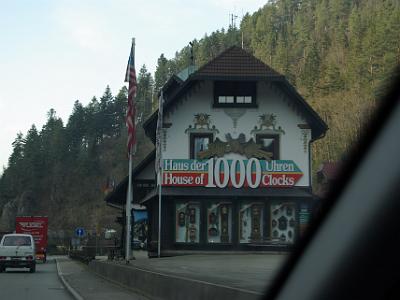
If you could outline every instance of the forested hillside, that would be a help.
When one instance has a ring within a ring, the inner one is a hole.
[[[245,49],[287,77],[290,81],[327,123],[330,129],[324,139],[316,143],[314,149],[314,166],[325,160],[338,160],[362,133],[362,126],[374,110],[380,95],[384,94],[393,74],[393,69],[400,63],[400,0],[276,0],[270,2],[253,14],[244,16],[239,27],[230,26],[228,30],[221,29],[194,42],[194,53],[196,65],[200,66],[229,46],[242,44]],[[190,48],[186,46],[168,61],[162,54],[158,61],[158,66],[155,76],[155,86],[157,90],[167,76],[178,71],[188,64]]]
[[[34,124],[25,135],[19,133],[13,143],[13,152],[9,158],[8,167],[4,170],[0,180],[0,210],[2,209],[0,221],[0,231],[12,229],[15,214],[28,214],[49,215],[50,229],[67,229],[72,230],[79,225],[92,230],[99,225],[112,227],[115,218],[116,210],[107,208],[103,200],[106,192],[126,176],[128,172],[127,153],[127,136],[125,122],[125,114],[127,102],[127,90],[124,86],[115,97],[107,86],[103,95],[99,100],[94,97],[86,107],[77,100],[73,105],[73,109],[66,124],[58,117],[53,109],[49,110],[46,124],[39,131]],[[138,75],[137,107],[139,112],[138,117],[138,147],[134,162],[137,162],[152,149],[152,143],[146,139],[140,123],[151,113],[151,95],[152,89],[151,74],[147,72],[146,68],[142,67]]]
[[[315,143],[313,150],[314,167],[322,162],[339,160],[363,132],[363,124],[370,117],[393,76],[393,68],[400,63],[400,0],[276,0],[269,2],[257,12],[245,15],[238,27],[232,25],[227,29],[218,30],[193,42],[195,65],[201,66],[231,45],[242,45],[248,51],[287,77],[290,81],[322,117],[330,128],[325,138]],[[116,211],[104,207],[104,191],[111,182],[117,182],[127,175],[125,113],[127,89],[123,88],[114,97],[108,87],[99,100],[94,97],[86,107],[76,100],[69,118],[65,124],[56,114],[54,110],[49,110],[47,123],[39,130],[34,126],[25,134],[19,133],[13,144],[13,152],[0,180],[0,209],[2,213],[0,223],[7,223],[11,211],[52,215],[51,228],[74,228],[77,224],[92,227],[101,222],[105,226],[113,224],[113,216],[107,218],[107,212]],[[157,106],[157,92],[170,76],[190,64],[190,46],[177,51],[174,58],[168,59],[162,54],[159,58],[154,78],[143,65],[138,73],[138,99],[139,125]],[[139,146],[135,161],[140,160],[153,146],[144,136],[143,131],[138,131]]]

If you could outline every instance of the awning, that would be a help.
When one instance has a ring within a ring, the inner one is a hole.
[[[244,189],[226,188],[220,189],[216,188],[196,187],[162,187],[162,196],[180,196],[203,197],[279,197],[310,198],[314,197],[310,188],[305,187],[279,188],[274,188]],[[152,189],[139,203],[144,203],[153,198],[158,196],[158,189]]]
[[[153,163],[155,158],[155,150],[153,150],[136,166],[132,172],[133,192],[133,202],[136,203],[143,197],[143,193],[145,193],[154,186],[156,180],[143,180],[137,179],[137,175],[147,167],[148,165]],[[107,195],[104,200],[110,206],[115,208],[124,209],[126,201],[128,184],[128,176],[126,176],[117,186],[114,190]]]

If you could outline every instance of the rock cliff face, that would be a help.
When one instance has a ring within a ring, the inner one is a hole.
[[[31,215],[35,206],[35,198],[32,192],[26,191],[20,196],[6,203],[3,207],[0,218],[0,231],[11,231],[15,230],[15,217],[18,215]]]

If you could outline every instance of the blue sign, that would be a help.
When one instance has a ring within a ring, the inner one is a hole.
[[[135,223],[143,221],[148,219],[148,215],[146,210],[133,210],[133,215],[134,221]]]
[[[83,237],[85,234],[85,232],[83,228],[76,228],[75,232],[76,236],[81,237]]]

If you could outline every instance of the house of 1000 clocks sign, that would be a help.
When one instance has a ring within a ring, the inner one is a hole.
[[[247,187],[254,188],[277,187],[287,187],[294,186],[303,174],[296,164],[291,160],[273,160],[269,161],[252,158],[248,160],[229,160],[222,158],[214,159],[213,158],[206,160],[168,159],[163,159],[163,186],[196,187],[209,187],[218,188],[233,187],[238,188]]]

